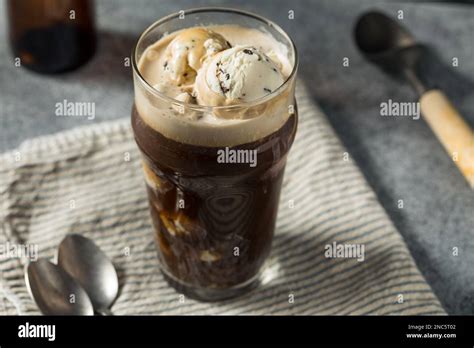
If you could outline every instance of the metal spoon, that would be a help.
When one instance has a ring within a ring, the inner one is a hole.
[[[372,11],[359,16],[354,29],[354,36],[357,46],[367,59],[376,64],[384,70],[395,76],[402,76],[409,81],[420,97],[420,106],[423,117],[455,163],[470,185],[474,188],[474,134],[472,130],[441,90],[427,88],[418,76],[416,68],[425,50],[407,30],[391,18],[380,12]]]
[[[42,313],[46,315],[94,315],[93,307],[88,295],[78,282],[62,269],[45,259],[39,259],[28,264],[25,274],[26,285],[30,295],[35,301]]]
[[[58,248],[58,265],[75,278],[88,294],[95,310],[98,314],[105,315],[111,315],[109,308],[117,297],[118,291],[118,279],[116,271],[112,263],[102,251],[92,240],[77,234],[70,234],[63,239]]]
[[[427,89],[426,87],[417,76],[416,67],[424,51],[424,47],[415,40],[411,33],[392,19],[384,14],[376,11],[364,13],[357,21],[354,32],[356,44],[365,57],[379,66],[386,71],[395,75],[402,74],[412,85],[417,93],[421,96]]]

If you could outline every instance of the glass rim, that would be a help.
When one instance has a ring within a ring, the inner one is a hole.
[[[189,110],[200,111],[225,110],[243,108],[248,108],[259,105],[271,100],[281,94],[296,74],[298,66],[298,53],[295,44],[289,35],[276,23],[264,17],[248,11],[225,7],[201,7],[180,11],[172,13],[156,21],[146,28],[139,37],[132,50],[132,64],[133,72],[140,81],[143,86],[152,94],[172,104],[182,106]],[[270,93],[264,96],[248,102],[230,105],[212,106],[187,103],[173,98],[165,94],[160,92],[150,85],[142,75],[138,68],[137,53],[137,48],[150,32],[157,27],[171,20],[178,18],[184,11],[184,15],[207,12],[218,12],[233,13],[255,19],[273,28],[285,38],[290,43],[294,56],[294,61],[291,72],[282,84],[276,89]]]

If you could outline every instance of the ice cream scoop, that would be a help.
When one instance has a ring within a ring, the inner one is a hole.
[[[420,97],[420,107],[424,119],[437,137],[466,179],[470,186],[474,189],[474,132],[445,94],[441,90],[431,89],[422,82],[418,75],[417,66],[422,63],[423,53],[423,47],[407,29],[400,25],[400,22],[380,12],[372,11],[363,14],[358,20],[354,29],[354,37],[357,45],[366,58],[375,63],[385,70],[396,75],[405,77],[412,85]]]
[[[166,55],[165,68],[169,74],[170,79],[177,84],[193,83],[197,72],[201,67],[205,60],[215,54],[223,50],[230,48],[230,44],[223,36],[205,28],[196,27],[194,28],[186,29],[181,32],[171,41],[166,50],[165,55]]]
[[[197,99],[199,104],[213,106],[237,104],[247,102],[258,99],[273,92],[284,83],[284,78],[279,68],[279,65],[262,52],[256,48],[251,46],[238,46],[223,51],[213,56],[199,72],[196,78],[195,89]]]

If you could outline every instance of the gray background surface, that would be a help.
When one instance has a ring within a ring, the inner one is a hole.
[[[224,5],[256,12],[277,22],[294,38],[300,54],[300,77],[310,89],[351,154],[358,164],[406,241],[418,265],[446,309],[450,314],[474,314],[474,195],[424,122],[407,118],[384,118],[380,116],[380,103],[390,98],[395,101],[415,101],[416,97],[408,85],[391,79],[363,60],[353,44],[351,32],[355,17],[368,8],[377,7],[394,16],[399,9],[404,11],[404,23],[420,39],[431,45],[433,53],[421,69],[426,80],[444,89],[470,124],[474,126],[474,6],[455,4],[333,0],[265,1],[163,1],[136,1],[98,0],[97,5],[99,44],[95,57],[85,66],[74,72],[58,76],[43,76],[15,67],[8,47],[6,25],[0,31],[0,151],[13,149],[25,138],[52,133],[80,125],[128,116],[133,98],[131,70],[122,64],[139,34],[156,19],[177,10],[206,5]],[[97,117],[92,121],[82,118],[54,117],[55,103],[64,101],[95,101]],[[0,17],[5,18],[5,1],[0,1]],[[450,67],[452,57],[459,58],[459,68]],[[350,67],[342,67],[343,56],[350,58]],[[295,10],[295,20],[288,20],[288,10]],[[396,207],[399,199],[404,201],[403,210]],[[453,256],[453,247],[459,247],[459,256]]]

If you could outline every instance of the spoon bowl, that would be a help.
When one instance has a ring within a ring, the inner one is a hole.
[[[26,265],[25,279],[28,291],[44,315],[94,315],[93,307],[88,295],[78,282],[72,278],[69,274],[56,265],[45,259],[39,259]]]
[[[398,77],[406,78],[420,95],[426,91],[426,88],[417,76],[416,68],[425,52],[425,47],[416,41],[413,35],[405,28],[393,19],[383,13],[375,11],[369,11],[360,16],[356,22],[354,29],[354,37],[356,45],[366,58],[374,63],[387,72]]]
[[[112,263],[98,246],[91,240],[83,236],[76,234],[70,234],[63,239],[58,248],[58,265],[78,281],[88,294],[95,309],[99,314],[109,314],[108,309],[116,299],[118,292],[118,279],[116,271]]]

